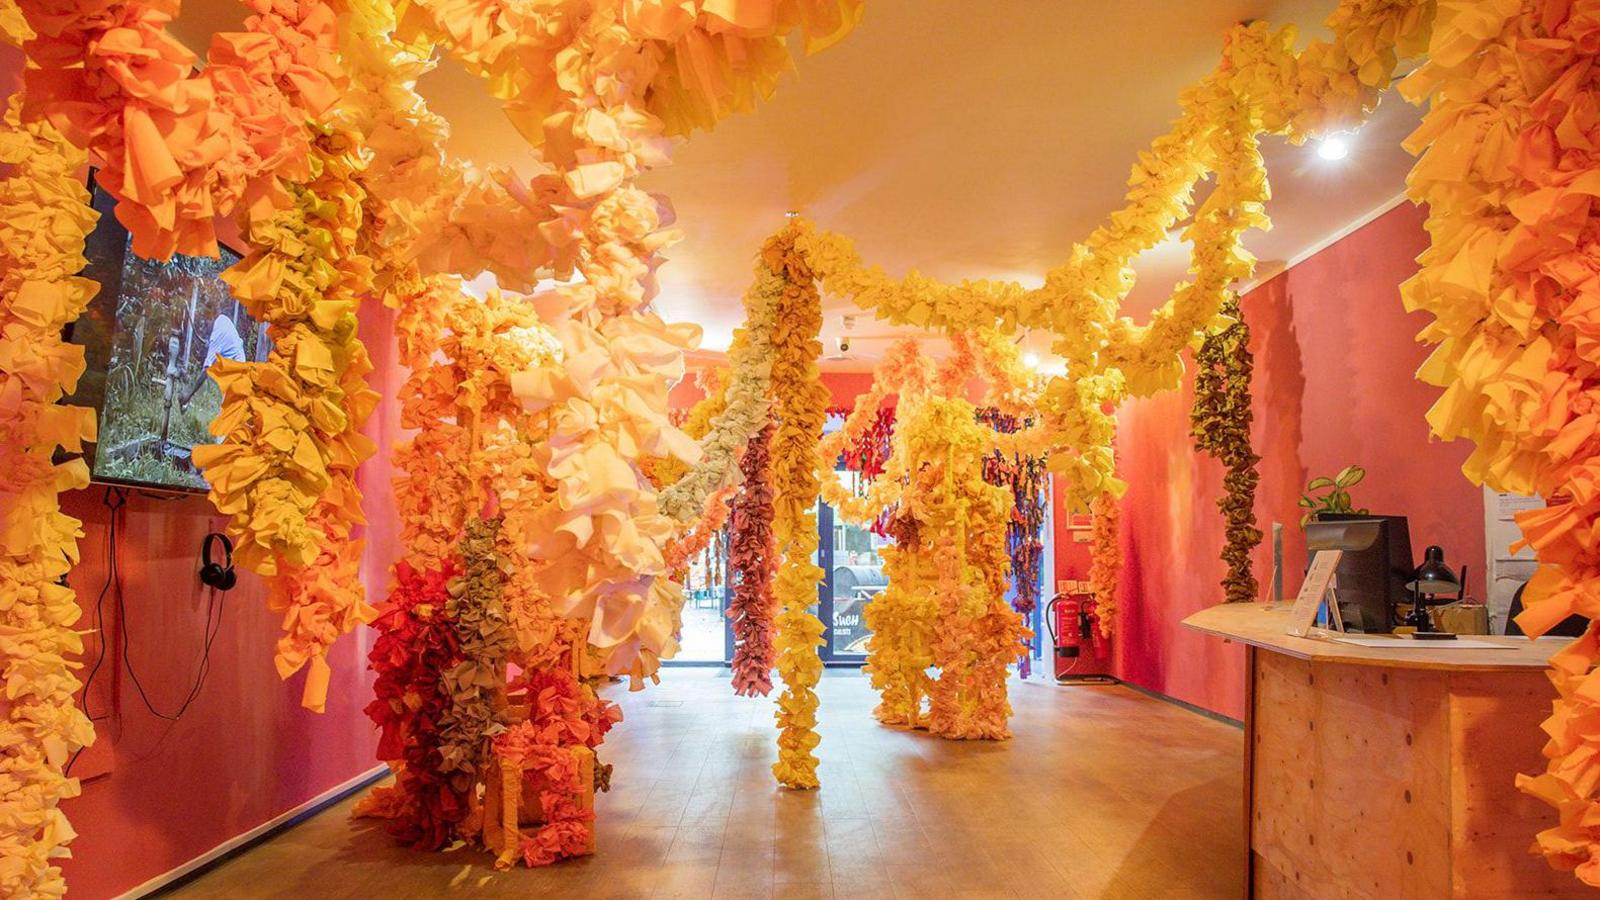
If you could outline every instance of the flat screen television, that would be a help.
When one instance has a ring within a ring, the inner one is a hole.
[[[207,483],[191,461],[190,450],[195,444],[218,442],[207,429],[221,408],[221,392],[205,371],[217,357],[253,361],[263,361],[271,347],[266,328],[251,317],[231,295],[220,274],[241,256],[224,247],[218,259],[178,256],[165,263],[145,259],[132,252],[129,234],[114,217],[115,200],[91,181],[92,203],[101,218],[86,242],[86,276],[100,284],[100,290],[82,317],[67,329],[66,339],[85,348],[86,370],[75,393],[64,401],[97,409],[99,440],[85,455],[94,481],[168,491],[206,491]]]

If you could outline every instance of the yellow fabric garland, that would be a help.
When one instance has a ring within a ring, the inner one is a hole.
[[[1140,396],[1175,386],[1182,372],[1181,353],[1215,325],[1229,285],[1253,272],[1254,260],[1238,243],[1246,230],[1268,226],[1262,207],[1269,194],[1256,139],[1260,133],[1284,134],[1297,142],[1317,133],[1359,125],[1391,78],[1399,57],[1416,53],[1426,41],[1433,14],[1432,0],[1344,0],[1327,22],[1334,39],[1294,51],[1297,30],[1257,22],[1231,30],[1219,68],[1180,95],[1181,117],[1141,155],[1130,176],[1123,207],[1073,249],[1067,262],[1046,273],[1043,286],[1031,290],[1012,282],[968,281],[948,286],[914,271],[899,280],[864,264],[848,239],[803,226],[796,241],[829,293],[848,297],[884,321],[955,334],[993,327],[1008,335],[1025,328],[1043,328],[1055,335],[1054,351],[1065,359],[1069,374],[1051,378],[1039,402],[1040,427],[1019,450],[1048,454],[1062,497],[1081,510],[1102,492],[1122,493],[1109,449],[1115,407],[1129,394]],[[1195,185],[1214,172],[1218,182],[1182,234],[1192,244],[1191,275],[1143,325],[1117,315],[1134,284],[1133,259],[1160,243],[1191,210]]]
[[[794,244],[795,229],[787,229],[764,245],[758,265],[758,278],[765,280],[764,288],[777,290],[773,305],[771,386],[776,424],[771,446],[774,505],[773,530],[782,559],[775,583],[777,669],[785,689],[777,701],[778,759],[772,768],[778,782],[789,788],[813,789],[819,786],[815,748],[821,740],[815,731],[818,700],[815,689],[823,670],[817,648],[823,644],[824,624],[808,610],[816,601],[816,586],[825,574],[811,560],[819,545],[816,518],[812,508],[818,494],[823,460],[818,452],[829,395],[822,383],[816,361],[820,355],[821,303],[812,274]]]
[[[374,616],[358,574],[363,542],[351,540],[351,527],[364,523],[354,471],[376,448],[359,430],[379,399],[364,381],[373,367],[357,335],[356,308],[372,277],[370,264],[356,249],[363,195],[353,176],[361,165],[354,135],[328,127],[314,137],[309,154],[310,179],[289,187],[294,203],[267,220],[251,223],[247,238],[256,250],[223,275],[236,298],[258,319],[269,324],[274,347],[265,363],[219,360],[211,370],[223,393],[223,408],[210,428],[223,442],[193,448],[194,463],[205,471],[217,510],[231,516],[238,563],[271,577],[269,604],[284,615],[285,634],[279,641],[275,663],[284,679],[310,664],[302,704],[318,712],[324,708],[329,673],[325,657],[333,641]]]
[[[20,97],[13,96],[0,123],[0,163],[12,167],[0,184],[0,676],[5,682],[0,708],[0,757],[5,760],[0,793],[0,895],[11,897],[60,897],[66,889],[55,860],[67,856],[74,831],[57,804],[78,794],[78,782],[62,772],[74,753],[94,740],[94,729],[76,703],[82,639],[74,627],[81,615],[73,590],[61,581],[78,559],[79,522],[59,511],[58,494],[88,486],[89,472],[81,458],[55,464],[51,458],[58,447],[74,454],[97,436],[93,409],[59,404],[84,371],[83,349],[61,341],[62,328],[79,317],[98,287],[76,274],[84,267],[83,243],[97,220],[79,173],[87,159],[47,123],[22,124],[19,113]],[[21,36],[11,3],[0,0],[0,19],[10,40]]]

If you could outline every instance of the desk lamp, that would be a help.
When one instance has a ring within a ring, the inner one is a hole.
[[[1438,602],[1433,599],[1435,595],[1452,593],[1460,590],[1460,582],[1454,573],[1444,562],[1443,549],[1435,544],[1426,548],[1423,562],[1414,572],[1413,579],[1404,586],[1413,592],[1413,604],[1411,612],[1403,624],[1415,627],[1417,637],[1434,632],[1430,618],[1425,607]]]

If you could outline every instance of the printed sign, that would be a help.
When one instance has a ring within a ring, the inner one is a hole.
[[[1291,621],[1287,633],[1293,636],[1305,637],[1309,635],[1322,601],[1328,590],[1343,554],[1343,550],[1322,550],[1315,553],[1292,610]]]

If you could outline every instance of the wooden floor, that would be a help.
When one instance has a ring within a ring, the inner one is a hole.
[[[1242,893],[1241,733],[1235,728],[1121,687],[1062,687],[1043,681],[1012,682],[1014,740],[1003,743],[958,743],[881,727],[869,715],[875,696],[857,671],[830,671],[821,684],[822,790],[802,793],[776,789],[768,768],[774,756],[771,702],[733,697],[726,669],[673,669],[656,688],[637,694],[611,689],[627,716],[602,748],[602,760],[616,764],[612,790],[598,799],[598,856],[537,870],[496,872],[480,852],[418,853],[398,848],[378,826],[348,820],[348,801],[231,860],[175,892],[184,898],[656,897],[916,897],[1164,898],[1237,897]]]

